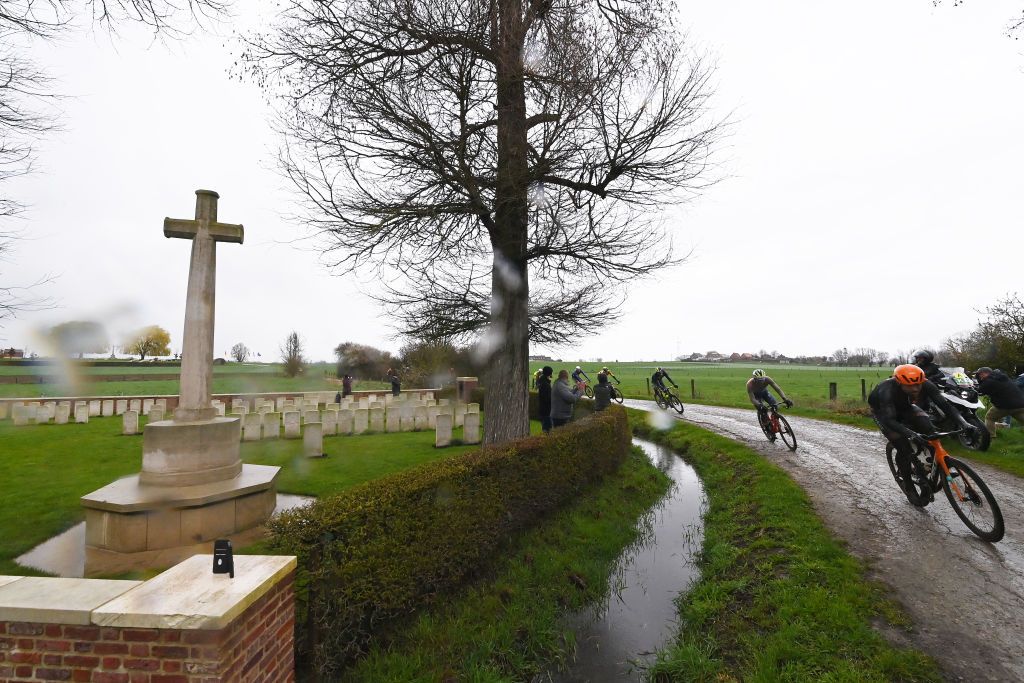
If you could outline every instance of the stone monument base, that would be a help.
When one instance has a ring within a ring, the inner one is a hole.
[[[209,552],[209,541],[219,538],[230,538],[238,542],[256,539],[262,534],[261,525],[269,518],[276,506],[276,479],[281,468],[246,464],[238,476],[231,479],[189,486],[168,487],[140,484],[138,475],[118,480],[83,497],[81,501],[86,510],[86,575],[146,567],[157,567],[172,564],[197,552]]]

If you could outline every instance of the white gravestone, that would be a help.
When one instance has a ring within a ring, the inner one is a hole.
[[[54,420],[56,424],[67,424],[70,416],[70,405],[66,402],[60,402],[56,407]]]
[[[243,419],[243,434],[242,439],[245,441],[259,441],[261,438],[262,424],[262,415],[259,413],[248,413]]]
[[[133,410],[129,410],[124,412],[122,416],[123,424],[122,434],[127,435],[134,435],[139,433],[139,413]]]
[[[211,404],[214,409],[215,409],[218,416],[223,417],[226,415],[226,404],[220,401],[213,401]]]
[[[36,420],[36,424],[44,424],[49,423],[50,420],[54,418],[56,405],[55,402],[45,402],[37,409]]]
[[[323,434],[325,436],[332,436],[336,435],[337,431],[338,411],[326,410],[323,414],[322,424]]]
[[[12,409],[12,418],[14,426],[27,426],[29,423],[28,408],[22,405],[15,405]]]
[[[278,439],[280,435],[280,414],[276,412],[271,412],[263,414],[263,430],[262,435],[263,439]]]
[[[350,409],[343,409],[338,411],[337,426],[337,434],[350,435],[353,431],[353,427],[354,411]]]
[[[414,412],[414,426],[417,431],[429,429],[430,427],[427,414],[427,408],[422,406],[416,408]]]
[[[160,399],[156,399],[154,404],[162,407],[166,416],[167,412],[167,399],[163,398],[158,398]]]
[[[464,425],[465,405],[463,404],[457,404],[454,408],[454,424],[456,427],[460,427]]]
[[[466,405],[466,413],[479,413],[479,403],[470,403]]]
[[[160,404],[154,404],[150,409],[148,417],[148,422],[155,422],[163,420],[165,416],[164,409]]]
[[[90,400],[88,403],[88,411],[90,417],[94,417],[101,416],[101,400]]]
[[[114,402],[111,398],[110,400],[101,400],[101,415],[104,417],[114,416]]]
[[[354,421],[353,434],[364,434],[368,429],[368,424],[369,412],[367,409],[359,408],[354,411]]]
[[[154,399],[143,399],[142,404],[142,414],[148,416],[150,410],[155,403]]]
[[[323,457],[323,441],[322,424],[318,422],[309,422],[304,426],[303,433],[303,438],[304,452],[307,457]]]
[[[388,410],[386,414],[386,430],[389,432],[398,432],[401,428],[401,412],[397,410],[393,409]]]
[[[369,428],[371,431],[378,432],[383,432],[385,428],[384,424],[385,416],[385,410],[382,408],[377,408],[369,410],[370,421]]]
[[[358,403],[359,409],[368,409],[370,401],[367,397],[360,397]]]
[[[402,432],[414,431],[416,427],[414,416],[412,413],[407,414],[403,412],[400,416],[400,427]]]
[[[466,444],[475,444],[480,443],[480,414],[476,412],[465,413],[463,431],[463,442]]]
[[[6,419],[8,415],[8,403],[0,403],[0,420]]]
[[[308,423],[316,422],[320,422],[320,414],[318,410],[312,409],[308,408],[302,412],[302,418],[303,424]]]
[[[438,415],[436,419],[435,436],[435,447],[445,447],[451,445],[452,435],[452,419],[451,415],[443,413]]]
[[[124,413],[128,408],[128,401],[124,399],[115,400],[115,414],[119,416],[124,414]]]
[[[287,399],[279,396],[275,398],[275,404],[277,412],[281,412],[284,406]]]
[[[437,399],[436,404],[436,405],[441,406],[445,406],[449,405],[449,399],[445,399],[443,398],[441,399]]]
[[[76,423],[88,423],[90,415],[89,414],[88,403],[80,401],[75,403],[75,419]]]
[[[299,438],[301,434],[300,425],[300,414],[296,411],[289,411],[284,413],[284,437],[287,439],[295,439]]]
[[[129,402],[129,409],[141,414],[141,399],[131,399]]]

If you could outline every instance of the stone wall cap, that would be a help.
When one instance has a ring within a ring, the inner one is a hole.
[[[172,508],[195,507],[269,489],[275,484],[280,468],[275,466],[244,464],[239,475],[231,479],[188,486],[155,486],[139,484],[139,475],[133,475],[116,480],[104,487],[81,497],[80,501],[84,507],[122,513],[153,510],[162,507]]]
[[[55,623],[77,625],[90,625],[91,614],[94,609],[143,584],[138,581],[32,577],[2,577],[15,579],[0,586],[0,621],[14,621],[40,623]]]
[[[190,629],[218,630],[224,628],[293,571],[297,565],[296,556],[234,555],[235,577],[212,573],[213,555],[204,554],[194,556],[99,607],[92,612],[92,624],[125,628]]]

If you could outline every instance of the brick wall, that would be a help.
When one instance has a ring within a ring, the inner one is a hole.
[[[0,621],[0,682],[45,681],[68,681],[98,683],[206,683],[294,681],[293,633],[294,629],[294,571],[248,607],[223,630],[142,629]]]

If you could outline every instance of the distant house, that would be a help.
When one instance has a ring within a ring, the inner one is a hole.
[[[20,349],[9,348],[5,349],[0,349],[0,358],[24,358],[24,351]]]
[[[716,362],[723,360],[724,358],[723,354],[716,351],[710,351],[705,354],[705,360],[709,361]]]

